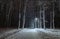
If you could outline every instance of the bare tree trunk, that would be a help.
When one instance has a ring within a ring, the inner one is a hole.
[[[20,28],[20,21],[21,17],[20,8],[20,3],[19,5],[19,23],[18,28]]]
[[[41,5],[40,7],[40,28],[42,28],[42,23],[41,18],[42,20],[41,13]]]
[[[8,4],[10,4],[8,16],[9,23],[8,21],[10,27],[11,23],[11,18],[10,13],[11,15],[12,4],[13,2],[12,1]]]
[[[21,15],[19,11],[19,24],[18,28],[20,28],[20,23]]]
[[[50,29],[52,29],[52,12],[50,12]]]
[[[54,20],[54,15],[55,11],[54,13],[54,7],[55,7],[53,2],[53,29],[55,29]]]
[[[43,24],[45,30],[45,7],[43,5]]]
[[[28,0],[26,0],[24,9],[24,13],[23,16],[24,14],[23,19],[23,27],[21,28],[24,28],[25,24],[25,17],[27,5]]]

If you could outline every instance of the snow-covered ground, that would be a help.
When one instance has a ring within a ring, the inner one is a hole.
[[[36,28],[36,30],[43,32],[46,34],[47,34],[54,37],[60,37],[60,29],[40,29]]]
[[[58,32],[57,30],[49,29],[40,29],[36,28],[34,29],[23,29],[15,34],[7,37],[4,39],[60,39],[60,34],[56,34],[59,33],[60,33],[58,29]],[[57,35],[58,35],[58,36],[57,37]]]
[[[10,35],[12,35],[12,34],[17,32],[21,30],[22,29],[14,29],[8,28],[10,29],[3,28],[1,29],[0,30],[0,39],[2,39]]]
[[[46,29],[46,30],[48,33],[58,37],[60,37],[60,29]]]

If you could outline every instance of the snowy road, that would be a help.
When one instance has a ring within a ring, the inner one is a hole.
[[[43,29],[38,29],[40,30],[36,29],[24,29],[20,31],[15,34],[12,35],[5,38],[6,39],[60,39],[58,37],[54,37],[49,35],[50,34],[45,34],[43,31],[42,33]]]

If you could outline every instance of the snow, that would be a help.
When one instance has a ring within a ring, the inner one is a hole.
[[[36,28],[34,29],[23,29],[17,33],[6,38],[4,39],[60,39],[59,35],[58,38],[56,35],[58,35],[56,32],[51,32],[54,31],[52,28],[52,30],[50,29],[40,29]],[[55,30],[55,31],[56,31],[57,30]],[[59,31],[59,33],[60,33],[60,32]]]

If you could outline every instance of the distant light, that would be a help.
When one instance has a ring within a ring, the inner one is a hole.
[[[35,18],[35,21],[39,20],[37,19],[39,18]]]

